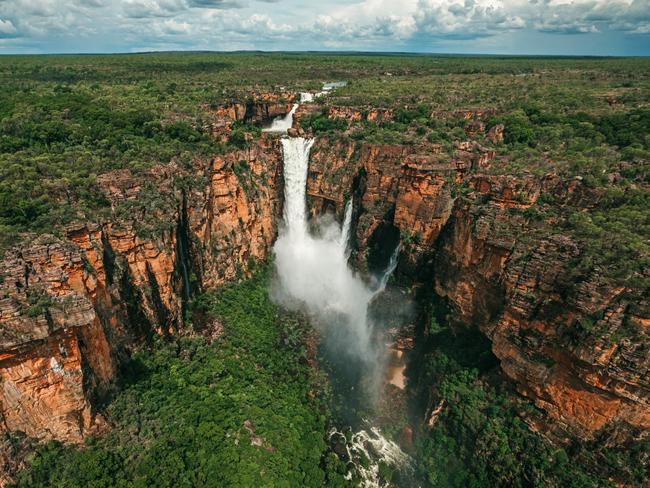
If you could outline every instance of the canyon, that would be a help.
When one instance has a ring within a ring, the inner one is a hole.
[[[494,170],[502,163],[494,149],[474,140],[482,133],[495,145],[502,144],[504,127],[497,125],[486,131],[485,118],[495,112],[489,108],[430,113],[430,118],[461,117],[467,121],[465,142],[456,143],[451,153],[439,144],[401,145],[372,144],[339,134],[320,137],[301,125],[302,119],[324,108],[312,101],[298,106],[289,133],[314,137],[307,177],[307,209],[311,218],[331,212],[342,221],[347,203],[352,198],[350,261],[361,273],[382,270],[396,246],[402,242],[396,274],[400,281],[427,290],[445,304],[452,328],[478,328],[490,341],[501,371],[521,395],[530,399],[544,414],[527,418],[528,425],[560,442],[598,440],[611,447],[645,437],[650,429],[650,303],[635,283],[613,284],[596,271],[576,278],[571,263],[582,252],[578,244],[554,225],[553,216],[540,224],[528,211],[538,200],[551,198],[558,207],[591,208],[604,195],[576,178],[568,180],[553,173],[513,176]],[[248,275],[255,264],[270,259],[284,205],[283,153],[280,135],[264,132],[241,148],[233,148],[208,160],[172,161],[137,174],[125,169],[99,175],[98,184],[111,209],[104,220],[71,223],[58,235],[29,236],[6,253],[0,264],[0,432],[22,432],[36,439],[80,443],[87,436],[109,428],[101,413],[102,400],[120,386],[120,366],[132,352],[146,346],[154,335],[183,334],[188,304],[196,293]],[[212,137],[227,141],[234,123],[245,119],[258,124],[290,112],[299,94],[260,94],[209,110]],[[393,116],[391,110],[326,106],[328,119],[384,121]],[[415,343],[428,340],[426,316],[412,337]],[[629,340],[626,330],[642,331],[636,340]],[[437,405],[435,391],[431,391],[431,403]]]

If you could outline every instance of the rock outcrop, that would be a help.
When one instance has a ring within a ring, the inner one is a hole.
[[[317,142],[313,151],[308,186],[309,201],[313,214],[329,209],[341,213],[346,199],[355,195],[356,259],[361,270],[372,261],[371,253],[380,253],[377,242],[396,242],[394,235],[401,236],[403,248],[399,271],[426,285],[433,282],[436,294],[446,299],[451,308],[450,316],[456,327],[477,327],[492,340],[492,348],[505,375],[551,419],[538,427],[560,438],[598,439],[611,445],[646,436],[650,429],[650,352],[648,334],[650,311],[647,300],[632,282],[627,286],[614,285],[595,273],[576,282],[570,268],[582,250],[569,236],[553,230],[554,220],[537,222],[525,212],[545,193],[559,205],[588,209],[595,205],[603,194],[583,186],[579,179],[566,181],[554,175],[493,176],[486,173],[494,162],[495,152],[472,142],[457,144],[451,159],[442,157],[434,147],[357,145],[350,141]],[[503,126],[496,126],[487,135],[497,143],[502,140]],[[469,120],[478,120],[486,114],[463,114]],[[390,249],[380,257],[386,263]]]
[[[513,380],[522,394],[529,397],[554,420],[542,427],[561,436],[577,437],[584,440],[601,439],[610,445],[647,435],[650,425],[650,352],[647,347],[647,324],[650,318],[648,304],[636,288],[611,284],[595,273],[577,282],[572,279],[571,265],[581,250],[567,235],[536,233],[524,216],[510,213],[511,208],[524,208],[537,198],[543,186],[531,180],[518,191],[512,183],[487,187],[485,179],[475,179],[476,188],[483,188],[481,204],[457,203],[435,255],[435,286],[438,294],[447,298],[452,308],[451,318],[460,326],[475,325],[492,340],[492,348],[506,376]],[[552,187],[560,196],[565,189]]]
[[[0,430],[22,431],[30,436],[40,438],[55,438],[67,441],[80,442],[85,433],[99,425],[86,392],[89,387],[99,393],[110,385],[115,375],[115,361],[104,328],[103,317],[99,312],[107,297],[101,283],[87,265],[82,252],[73,244],[61,241],[51,236],[41,236],[25,247],[9,252],[2,264],[0,291]]]
[[[84,435],[103,426],[93,407],[94,400],[113,389],[118,365],[128,351],[146,344],[155,332],[164,334],[183,325],[183,309],[192,293],[245,274],[253,262],[265,259],[275,236],[281,186],[281,155],[278,139],[265,138],[247,149],[234,151],[185,169],[172,162],[138,176],[124,170],[102,176],[98,181],[113,208],[111,219],[102,223],[81,223],[68,226],[65,240],[50,235],[28,240],[9,252],[0,264],[0,431],[21,431],[34,438],[80,442]]]
[[[244,100],[233,100],[227,104],[216,106],[207,106],[203,107],[209,115],[209,123],[206,128],[212,136],[225,141],[232,129],[232,125],[236,122],[249,122],[255,124],[261,124],[270,121],[276,117],[285,115],[290,112],[297,95],[292,92],[276,92],[274,93],[256,93]]]

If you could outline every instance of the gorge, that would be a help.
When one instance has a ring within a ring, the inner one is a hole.
[[[102,212],[79,214],[53,232],[29,232],[5,251],[0,264],[0,430],[3,434],[0,485],[31,486],[23,468],[39,468],[27,454],[52,439],[66,445],[58,458],[41,449],[39,460],[98,454],[102,469],[123,469],[126,480],[150,479],[137,454],[111,451],[110,442],[167,448],[177,442],[171,433],[163,447],[153,441],[164,430],[139,409],[160,383],[171,389],[169,409],[185,395],[199,402],[175,427],[197,442],[184,450],[201,456],[201,441],[212,439],[226,453],[213,466],[184,458],[181,472],[210,473],[213,483],[248,485],[270,478],[304,486],[401,485],[423,484],[453,486],[498,479],[498,486],[569,483],[557,473],[575,460],[604,485],[635,486],[645,476],[650,412],[648,325],[650,314],[641,272],[617,280],[592,256],[584,264],[590,240],[562,226],[622,197],[584,178],[547,167],[518,171],[505,151],[518,118],[499,118],[500,107],[453,109],[350,104],[337,90],[355,90],[354,81],[315,98],[297,90],[254,91],[204,107],[195,124],[205,139],[224,144],[204,158],[177,153],[169,162],[139,169],[124,166],[95,176]],[[444,131],[448,120],[455,138],[440,142],[432,137],[410,142],[375,140],[391,124],[402,124],[410,130]],[[523,468],[498,461],[452,480],[442,472],[461,473],[470,460],[506,450],[511,449]],[[633,171],[621,163],[602,177],[613,186]],[[527,463],[523,452],[532,444],[545,454]],[[232,410],[242,411],[204,425],[200,420]],[[287,462],[296,446],[309,446],[309,453]],[[636,179],[623,195],[632,199],[643,185]],[[228,462],[240,467],[227,474],[215,474]],[[464,442],[475,444],[482,454],[469,451]],[[197,477],[188,486],[211,485]],[[138,419],[133,425],[120,422],[129,415]],[[286,433],[286,449],[274,425]],[[388,367],[391,354],[398,372]]]

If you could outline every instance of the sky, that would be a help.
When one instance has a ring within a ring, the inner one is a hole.
[[[650,0],[316,0],[0,0],[0,54],[23,53],[93,53],[174,50],[210,50],[214,51],[257,50],[272,51],[283,50],[380,51],[436,53],[596,55],[650,55]]]

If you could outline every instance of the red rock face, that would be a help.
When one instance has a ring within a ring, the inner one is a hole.
[[[393,225],[403,234],[417,238],[412,245],[419,254],[430,248],[447,222],[453,203],[450,183],[458,183],[471,169],[485,166],[495,154],[470,142],[457,151],[456,158],[449,160],[443,158],[437,145],[416,146],[356,144],[352,141],[338,141],[332,142],[318,140],[312,150],[307,191],[312,214],[320,213],[329,201],[329,206],[341,214],[347,199],[354,194],[357,198],[358,222],[356,230],[357,245],[361,249],[365,248],[371,236],[382,223]]]
[[[336,144],[317,142],[310,166],[309,195],[313,213],[321,212],[326,201],[341,214],[346,196],[353,194],[359,199],[355,213],[357,246],[362,252],[378,227],[386,223],[400,230],[404,246],[399,269],[435,286],[436,293],[448,300],[457,327],[477,326],[490,338],[504,374],[527,396],[546,412],[550,420],[539,428],[582,439],[606,438],[611,445],[647,434],[650,428],[650,350],[647,339],[650,316],[648,303],[631,284],[629,288],[615,288],[594,275],[576,285],[569,280],[571,263],[581,250],[567,236],[536,232],[521,212],[531,206],[543,192],[551,194],[559,202],[589,209],[601,196],[576,180],[565,182],[553,175],[513,177],[482,174],[482,169],[489,167],[495,153],[469,142],[458,144],[451,162],[439,159],[434,148],[365,145],[352,149],[352,143]],[[577,324],[598,314],[595,326],[608,331],[604,334],[584,333]],[[633,340],[617,339],[625,325],[636,328],[642,335]],[[464,188],[464,200],[452,194],[452,181]],[[502,126],[488,134],[499,143],[503,132]],[[357,258],[361,269],[367,256],[359,251]],[[422,266],[431,266],[432,275],[422,276]],[[484,114],[467,113],[467,120],[480,119]]]
[[[249,149],[232,152],[211,161],[210,178],[204,199],[199,199],[190,205],[188,212],[191,233],[201,244],[202,252],[197,253],[204,287],[211,287],[232,279],[241,273],[245,273],[251,262],[266,260],[277,231],[277,221],[281,211],[282,193],[282,155],[279,140],[269,137]]]
[[[479,327],[492,341],[493,352],[500,359],[503,372],[515,383],[522,394],[529,397],[554,420],[544,427],[583,439],[605,438],[612,444],[647,434],[650,424],[649,391],[648,386],[650,355],[641,336],[635,341],[615,339],[624,323],[637,323],[640,329],[648,314],[647,304],[634,288],[613,287],[594,275],[578,284],[569,282],[571,261],[580,251],[571,239],[563,235],[546,236],[526,242],[520,237],[530,231],[524,218],[513,218],[506,210],[518,205],[523,209],[538,192],[530,182],[516,181],[523,196],[514,199],[504,197],[516,191],[512,179],[492,186],[494,200],[483,205],[481,215],[473,215],[472,205],[457,205],[454,209],[449,232],[443,236],[436,258],[435,286],[438,293],[448,298],[454,319],[461,326],[473,325]],[[581,330],[580,321],[591,320],[596,315],[601,317],[593,325],[608,332],[595,334]],[[485,179],[473,182],[485,191]]]
[[[83,435],[97,426],[97,420],[86,397],[85,385],[92,384],[99,390],[109,387],[115,375],[115,365],[100,318],[93,304],[98,299],[99,285],[95,277],[84,268],[82,254],[72,245],[60,242],[49,236],[42,236],[29,247],[9,254],[4,260],[2,270],[3,281],[0,288],[0,430],[19,430],[38,438],[53,438],[76,442],[81,441]],[[86,365],[91,372],[86,379],[82,370]]]
[[[399,184],[395,210],[394,224],[398,227],[411,235],[417,236],[419,243],[423,246],[431,246],[446,223],[452,208],[452,203],[447,177],[455,178],[456,176],[453,170],[447,174],[443,171],[413,167],[404,167]]]
[[[53,437],[63,441],[78,442],[96,425],[89,403],[86,398],[83,386],[82,359],[77,335],[73,329],[54,334],[43,343],[23,351],[16,351],[15,356],[4,352],[0,376],[3,385],[2,394],[2,416],[5,429],[12,431],[19,430],[32,437],[41,438]]]
[[[77,442],[103,424],[92,408],[91,398],[102,395],[113,387],[117,365],[129,349],[140,347],[155,332],[164,333],[182,326],[183,299],[189,282],[199,288],[209,287],[246,273],[250,263],[266,259],[276,232],[281,172],[281,154],[278,140],[264,139],[249,149],[232,152],[189,170],[172,164],[155,168],[145,175],[136,178],[127,171],[104,175],[98,182],[113,205],[113,220],[102,224],[83,223],[69,226],[66,241],[50,236],[39,237],[9,252],[0,266],[0,431],[22,431],[32,437]],[[173,183],[182,174],[195,184],[191,196]],[[147,187],[152,183],[160,200],[151,209]],[[167,223],[154,235],[142,223]]]

